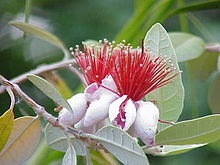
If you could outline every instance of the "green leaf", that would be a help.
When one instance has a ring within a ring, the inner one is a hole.
[[[24,161],[26,160],[32,155],[40,140],[40,136],[41,128],[40,121],[36,117],[26,116],[25,117],[21,117],[16,119],[13,126],[12,132],[5,147],[3,149],[0,154],[0,159],[1,165],[16,165],[20,164]]]
[[[196,148],[201,147],[207,144],[193,144],[191,145],[166,145],[162,146],[162,149],[161,146],[154,146],[149,148],[145,147],[142,148],[146,154],[150,154],[158,156],[168,156],[180,154],[184,153]]]
[[[67,109],[71,112],[72,112],[72,110],[69,104],[68,103],[57,90],[57,89],[50,84],[44,79],[38,76],[34,75],[31,75],[27,76],[28,79],[29,80],[37,87],[46,95],[59,105],[60,105]]]
[[[200,2],[188,5],[172,10],[167,14],[167,18],[173,15],[178,14],[189,12],[201,10],[213,9],[220,8],[220,1],[218,0],[214,0],[212,1],[208,1]]]
[[[182,62],[197,58],[201,55],[204,51],[205,44],[203,40],[200,38],[191,34],[180,32],[175,32],[173,33],[169,33],[169,36],[173,44],[177,57],[178,62]]]
[[[157,1],[147,0],[149,1],[145,1],[142,6],[134,15],[125,26],[122,30],[117,36],[115,40],[116,40],[116,43],[118,43],[125,39],[127,42],[132,44],[132,46],[135,46],[140,45],[140,44],[143,39],[143,37],[146,32],[152,25],[158,21],[163,22],[164,20],[163,18],[165,13],[170,9],[173,4],[174,0],[161,0]]]
[[[118,128],[113,126],[106,126],[101,129],[94,135],[92,136],[91,134],[91,138],[100,141],[101,144],[121,162],[126,165],[135,165],[133,164],[147,165],[149,164],[148,160],[143,151],[137,143],[136,140],[129,135],[125,132]]]
[[[75,150],[73,146],[71,145],[70,145],[67,150],[64,156],[62,163],[62,165],[77,165],[76,151]]]
[[[1,151],[4,147],[6,143],[8,140],[9,136],[11,133],[14,122],[14,116],[13,109],[11,109],[7,110],[1,117],[0,115],[0,153]]]
[[[181,113],[183,108],[184,94],[184,90],[181,77],[181,73],[174,78],[173,77],[172,82],[149,93],[146,97],[147,100],[155,100],[156,104],[160,111],[160,120],[162,120],[172,122],[176,122],[179,117]],[[144,46],[149,48],[149,50],[155,57],[160,55],[161,56],[172,62],[174,66],[177,70],[177,72],[180,72],[179,67],[177,62],[177,58],[173,47],[169,37],[165,29],[158,23],[154,25],[153,25],[146,35],[144,41]],[[158,129],[160,131],[164,129],[170,125],[160,123]]]
[[[213,113],[220,113],[220,73],[218,73],[216,74],[214,79],[210,85],[208,95],[208,103]]]
[[[66,135],[61,129],[51,126],[53,125],[47,124],[47,126],[45,128],[45,134],[48,146],[53,149],[56,150],[63,152],[66,152],[68,148],[67,136]],[[86,154],[86,147],[83,142],[77,139],[72,135],[70,135],[71,142],[73,146],[75,149],[77,155],[80,155],[85,156]]]
[[[218,57],[217,68],[217,69],[220,74],[220,54]]]
[[[25,7],[24,16],[25,14],[25,22],[28,23],[30,15],[31,7],[31,0],[26,0]]]
[[[15,21],[8,23],[13,26],[14,26],[24,32],[27,33],[31,34],[43,40],[47,41],[52,44],[62,49],[65,55],[67,52],[67,50],[65,46],[61,40],[60,42],[60,39],[51,33],[46,31],[45,30],[40,28],[27,23],[19,22],[13,22]]]
[[[71,90],[64,80],[63,79],[58,73],[54,72],[50,72],[50,73],[45,74],[45,79],[56,88],[65,99],[67,99],[73,96],[73,94]]]
[[[213,72],[217,70],[217,61],[219,53],[213,52],[204,52],[199,58],[195,59],[192,60],[188,62],[188,63],[191,73],[194,77],[195,78],[199,80],[204,80],[208,78]]]
[[[93,165],[101,165],[99,164],[107,165],[118,164],[118,162],[112,154],[108,152],[106,152],[103,150],[91,150],[90,148],[90,154],[91,160]],[[106,159],[107,158],[109,159]]]
[[[197,144],[210,143],[220,139],[220,115],[211,115],[207,116],[191,120],[180,122],[175,125],[168,128],[162,131],[157,135],[156,136],[156,144],[159,145],[182,145]]]

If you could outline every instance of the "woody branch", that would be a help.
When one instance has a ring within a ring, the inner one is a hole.
[[[83,132],[72,127],[66,125],[59,122],[58,118],[55,117],[46,111],[44,107],[38,104],[31,98],[22,91],[18,85],[8,80],[1,75],[0,76],[0,84],[10,89],[14,92],[13,93],[21,97],[35,112],[35,113],[41,117],[42,117],[52,125],[61,129],[64,131],[73,135],[77,138],[91,145],[96,145],[100,143],[96,141],[95,140],[91,140],[91,137],[92,135],[84,133]],[[103,148],[102,146],[99,147]]]

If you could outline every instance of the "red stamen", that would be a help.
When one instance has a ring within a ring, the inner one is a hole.
[[[146,95],[152,91],[171,82],[170,80],[179,74],[179,73],[174,74],[170,77],[167,76],[176,69],[171,69],[171,64],[166,61],[163,57],[159,56],[154,58],[145,50],[143,44],[141,50],[135,49],[130,48],[132,47],[121,45],[118,49],[114,50],[113,54],[111,58],[113,62],[111,64],[112,69],[111,74],[116,84],[118,90],[121,96],[126,95],[134,101],[138,101],[142,99]]]
[[[175,125],[175,123],[173,122],[169,122],[161,120],[158,120],[159,122],[167,124]]]
[[[101,83],[101,82],[109,73],[109,67],[110,61],[109,63],[111,51],[108,52],[108,43],[109,43],[106,39],[103,44],[103,46],[97,47],[91,46],[87,46],[87,45],[83,43],[83,54],[78,47],[75,53],[75,58],[76,62],[83,74],[88,85],[89,85],[95,82],[97,83]]]
[[[114,93],[119,96],[120,96],[120,94],[113,90],[100,84],[97,84],[100,86]]]

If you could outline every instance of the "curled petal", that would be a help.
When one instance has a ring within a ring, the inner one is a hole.
[[[127,131],[134,121],[136,117],[136,109],[134,103],[130,100],[132,99],[127,99],[127,96],[125,95],[116,100],[110,105],[109,110],[109,116],[110,122],[121,127],[123,130]]]
[[[96,133],[99,129],[106,125],[108,125],[108,121],[104,120],[103,120],[99,122],[94,125],[87,127],[84,126],[84,117],[81,121],[74,125],[76,129],[77,128],[79,130],[83,131],[83,132],[92,134]]]
[[[65,108],[63,108],[59,113],[58,120],[59,118],[59,122],[61,122],[63,124],[71,126],[74,124],[74,118],[73,113],[72,113],[68,110]]]
[[[73,111],[74,116],[73,123],[73,124],[77,123],[82,119],[86,112],[86,110],[88,106],[87,100],[85,95],[84,93],[80,93],[76,95],[75,95],[71,98],[67,100],[71,107]]]
[[[86,98],[89,102],[91,102],[100,98],[101,91],[100,93],[99,87],[97,83],[93,83],[89,85],[89,87],[88,85],[84,91]]]
[[[157,126],[159,117],[159,111],[157,107],[152,103],[150,102],[145,102],[141,101],[137,104],[139,104],[137,111],[136,119],[135,120],[129,131],[130,134],[135,137],[140,137],[141,139],[145,144],[150,146],[155,145],[155,135],[157,130]]]
[[[103,120],[108,117],[108,113],[109,107],[112,102],[112,101],[116,99],[116,95],[102,95],[99,100],[93,101],[89,106],[86,112],[84,120],[84,126],[87,127],[91,126]]]
[[[72,109],[72,113],[68,110],[65,108],[63,108],[60,112],[58,117],[60,122],[61,122],[68,125],[72,125],[80,121],[83,117],[86,111],[87,107],[87,101],[85,95],[82,93],[78,93],[80,94],[75,95],[71,98],[67,100],[70,105]]]
[[[95,126],[85,127],[84,124],[84,118],[76,124],[74,126],[75,128],[82,131],[86,133],[94,134],[96,131],[95,129],[97,128]]]
[[[104,87],[101,87],[101,90],[103,94],[113,94],[113,95],[116,93],[112,93],[117,91],[117,89],[116,85],[111,75],[106,76],[102,81],[102,84],[100,85],[104,86]],[[107,90],[109,89],[110,89],[111,90]],[[104,88],[105,87],[107,87],[106,88]],[[108,88],[108,89],[106,89],[107,88]]]

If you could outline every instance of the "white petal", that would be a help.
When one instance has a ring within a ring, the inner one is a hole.
[[[134,122],[129,131],[130,134],[135,137],[140,137],[145,144],[150,146],[155,145],[155,135],[157,130],[157,126],[159,117],[159,111],[157,107],[152,103],[150,102],[146,102],[140,101],[139,104],[139,108],[138,106],[136,118]]]
[[[91,84],[85,88],[84,92],[86,97],[87,101],[91,102],[100,98],[101,92],[101,91],[97,83],[93,83]]]
[[[84,123],[84,117],[81,121],[74,125],[75,128],[82,131],[86,133],[94,134],[96,131],[96,126],[85,127],[83,123]]]
[[[116,85],[111,75],[109,75],[107,76],[102,80],[102,84],[100,85],[103,85],[105,88],[101,87],[102,92],[101,90],[101,92],[105,94],[115,94],[112,92],[113,91],[115,91],[116,93],[117,89]],[[112,91],[110,91],[109,89],[108,91],[109,88],[110,90],[111,88]],[[108,88],[108,89],[106,89],[107,87]]]
[[[99,100],[93,101],[89,106],[86,112],[84,122],[84,126],[87,127],[91,126],[103,120],[108,117],[108,113],[109,107],[112,102],[112,101],[116,99],[116,95],[102,95]]]
[[[74,118],[73,113],[72,113],[68,110],[65,108],[63,108],[59,113],[58,120],[59,118],[59,122],[62,122],[60,123],[65,124],[71,126],[74,124]]]
[[[136,117],[136,109],[134,104],[131,100],[130,98],[126,103],[124,108],[126,120],[125,121],[125,125],[123,129],[123,130],[127,131],[134,121]],[[115,118],[118,116],[119,112],[120,105],[124,102],[127,97],[127,95],[123,95],[123,96],[116,100],[110,105],[109,110],[109,118],[111,123],[115,124]]]
[[[86,112],[87,107],[88,107],[86,98],[84,93],[80,93],[76,95],[75,95],[71,98],[67,100],[71,107],[73,111],[74,118],[73,120],[73,124],[77,123],[82,119]]]

